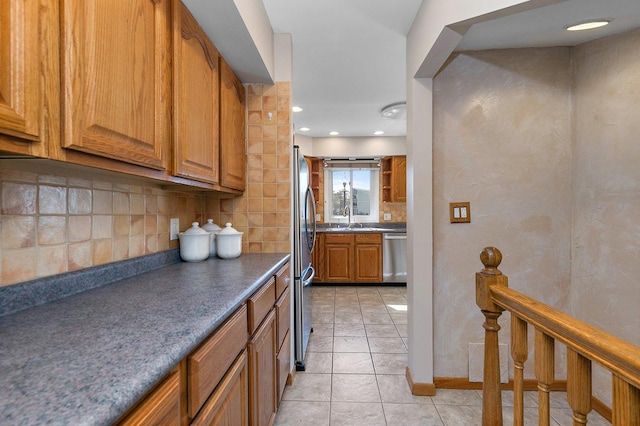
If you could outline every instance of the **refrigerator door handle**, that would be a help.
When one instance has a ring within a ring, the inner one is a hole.
[[[307,278],[302,280],[303,287],[305,287],[311,284],[315,276],[315,269],[311,266],[309,266],[306,271],[311,271],[311,275]],[[305,275],[306,277],[306,272]]]
[[[311,224],[311,230],[310,237],[307,241],[308,249],[310,253],[313,251],[315,245],[316,237],[317,225],[315,217],[316,216],[315,199],[313,192],[309,186],[306,191],[305,200],[305,214],[304,216],[307,223],[305,225]],[[309,215],[308,209],[310,204],[311,206],[311,215]],[[311,201],[311,203],[308,202]]]

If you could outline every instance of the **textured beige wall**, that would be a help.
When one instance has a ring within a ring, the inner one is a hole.
[[[573,260],[571,302],[574,316],[640,346],[640,284],[640,173],[640,120],[638,115],[640,96],[640,30],[632,32],[589,43],[576,48],[574,52],[574,109],[575,137],[573,149],[573,233],[571,243]],[[605,402],[610,401],[610,375],[597,374],[594,381],[594,394]]]
[[[468,343],[483,342],[482,316],[475,303],[474,274],[482,268],[478,256],[484,246],[497,246],[503,253],[502,271],[509,276],[511,287],[568,312],[570,281],[571,170],[571,83],[570,50],[566,48],[471,52],[453,56],[434,81],[433,151],[434,267],[434,377],[468,377]],[[450,224],[448,203],[455,201],[471,201],[471,224]],[[502,341],[508,344],[508,315],[502,315]],[[527,375],[532,376],[532,368],[528,367]]]

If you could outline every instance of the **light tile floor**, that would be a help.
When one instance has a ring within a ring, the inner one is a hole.
[[[275,422],[278,426],[291,425],[353,426],[364,425],[426,425],[461,426],[481,424],[481,391],[438,389],[435,397],[412,396],[406,381],[407,343],[406,287],[388,286],[315,286],[312,291],[313,329],[305,359],[306,371],[297,373],[293,385],[286,388]],[[567,405],[564,393],[551,393],[551,425],[572,425],[571,411]],[[535,392],[527,392],[525,398],[525,424],[537,425],[537,396]],[[503,392],[504,425],[513,424],[513,396],[511,392]],[[589,425],[597,426],[611,424],[593,411],[589,416]]]

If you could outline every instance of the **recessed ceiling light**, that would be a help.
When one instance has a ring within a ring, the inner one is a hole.
[[[293,112],[302,112],[303,110],[304,109],[298,106],[293,106],[292,109]]]
[[[339,135],[339,132],[335,131],[332,131],[328,133],[330,134],[328,135],[335,136]]]
[[[384,131],[382,131],[378,130],[380,131],[376,131],[375,130],[374,135],[380,135],[384,134]]]
[[[310,131],[310,128],[306,127],[302,127],[298,129],[299,131],[306,132]]]
[[[599,19],[595,20],[591,20],[569,25],[564,28],[568,31],[579,31],[593,29],[602,27],[608,25],[612,19]]]

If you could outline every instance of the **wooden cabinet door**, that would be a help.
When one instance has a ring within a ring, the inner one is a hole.
[[[166,169],[166,150],[170,144],[171,102],[170,72],[171,16],[170,0],[62,0],[62,73],[64,129],[63,147],[157,169]]]
[[[354,243],[353,234],[333,234],[329,235],[325,235],[324,254],[325,252],[325,269],[324,282],[338,282],[345,283],[352,282],[354,278],[353,257],[354,259]]]
[[[394,156],[392,157],[384,157],[382,160],[381,174],[382,194],[382,202],[406,202],[406,156]]]
[[[276,303],[276,324],[277,348],[281,348],[285,337],[290,328],[291,320],[291,314],[290,291],[288,287]]]
[[[179,426],[181,422],[180,397],[180,376],[179,371],[176,367],[169,375],[158,387],[154,390],[118,424],[123,426],[144,425],[174,425]]]
[[[249,343],[250,408],[250,425],[255,426],[266,426],[274,423],[277,404],[276,349],[275,310],[272,309]]]
[[[355,282],[382,282],[382,234],[355,234]]]
[[[245,92],[244,88],[227,63],[221,57],[220,66],[221,75],[220,84],[220,184],[224,187],[241,191],[245,190],[246,151],[245,132]]]
[[[277,355],[277,363],[278,389],[277,398],[278,404],[281,400],[288,380],[289,373],[291,372],[291,332],[288,331]]]
[[[244,304],[228,319],[190,355],[187,357],[188,375],[187,389],[188,397],[188,413],[190,418],[194,418],[219,383],[238,355],[245,348],[248,336],[247,327],[247,309]]]
[[[393,164],[392,168],[393,180],[394,201],[399,202],[406,202],[406,156],[393,156]]]
[[[47,156],[47,138],[58,137],[54,132],[58,129],[59,112],[58,43],[57,3],[50,0],[3,0],[0,10],[0,149],[21,154]]]
[[[219,53],[215,47],[190,13],[181,2],[175,1],[174,6],[174,61],[173,65],[174,87],[174,130],[173,157],[174,163],[172,174],[209,183],[217,183],[219,178]]]
[[[248,381],[247,356],[247,352],[245,349],[238,357],[212,395],[194,420],[191,424],[195,426],[206,425],[229,426],[245,426],[249,424]]]

